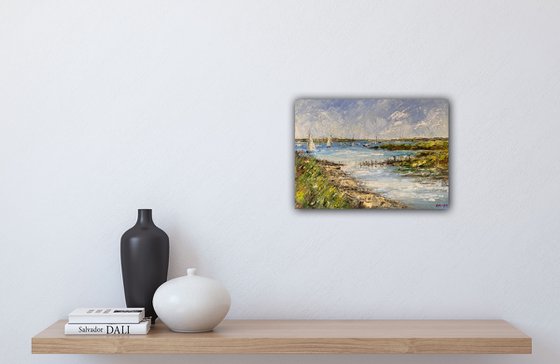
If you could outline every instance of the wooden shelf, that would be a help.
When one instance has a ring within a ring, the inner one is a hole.
[[[32,338],[32,353],[37,354],[530,354],[532,350],[532,339],[505,321],[499,320],[379,320],[373,321],[351,320],[226,320],[212,332],[191,334],[170,332],[163,324],[158,322],[147,335],[65,336],[63,332],[65,321],[59,321]]]

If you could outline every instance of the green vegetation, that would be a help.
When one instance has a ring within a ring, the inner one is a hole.
[[[336,186],[330,182],[325,171],[314,158],[296,154],[295,175],[296,173],[296,187],[295,196],[296,208],[339,209],[351,208],[355,207],[352,201]]]
[[[448,139],[431,139],[429,140],[420,140],[405,144],[402,144],[398,142],[385,144],[381,145],[380,148],[390,150],[405,150],[418,151],[413,155],[388,161],[387,164],[396,166],[398,172],[409,175],[427,177],[448,180]]]
[[[448,140],[440,139],[433,139],[429,140],[425,140],[413,141],[409,143],[391,142],[381,144],[379,148],[381,149],[394,150],[448,150]]]
[[[404,159],[398,160],[391,164],[397,167],[397,171],[405,174],[429,177],[439,179],[448,179],[448,150],[439,150],[435,151],[423,151]]]

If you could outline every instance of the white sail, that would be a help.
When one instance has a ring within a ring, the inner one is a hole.
[[[326,145],[327,147],[331,147],[332,145],[332,141],[330,135],[327,140]]]
[[[307,145],[307,150],[308,152],[312,152],[316,150],[315,145],[313,140],[311,136],[312,135],[309,135]]]

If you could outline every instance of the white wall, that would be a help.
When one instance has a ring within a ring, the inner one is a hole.
[[[230,363],[342,363],[556,363],[560,361],[560,259],[558,211],[560,205],[558,152],[560,101],[560,3],[555,1],[154,1],[14,1],[0,1],[0,182],[2,358],[5,363]],[[119,236],[135,222],[137,208],[153,208],[155,220],[171,237],[170,277],[181,275],[187,266],[197,266],[202,274],[222,280],[234,298],[229,318],[365,319],[386,318],[500,318],[510,321],[534,338],[534,356],[304,356],[190,356],[31,356],[29,338],[79,305],[117,306],[124,304],[119,261]],[[451,209],[446,212],[341,211],[336,213],[293,210],[293,100],[301,96],[437,96],[451,99]]]

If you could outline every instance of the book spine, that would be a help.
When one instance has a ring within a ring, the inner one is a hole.
[[[146,334],[149,330],[149,325],[143,324],[75,324],[67,323],[64,331],[65,335],[135,335]]]
[[[68,316],[68,322],[74,324],[102,324],[106,323],[113,324],[138,324],[145,318],[138,316],[139,317],[121,316],[114,315],[96,316]]]

